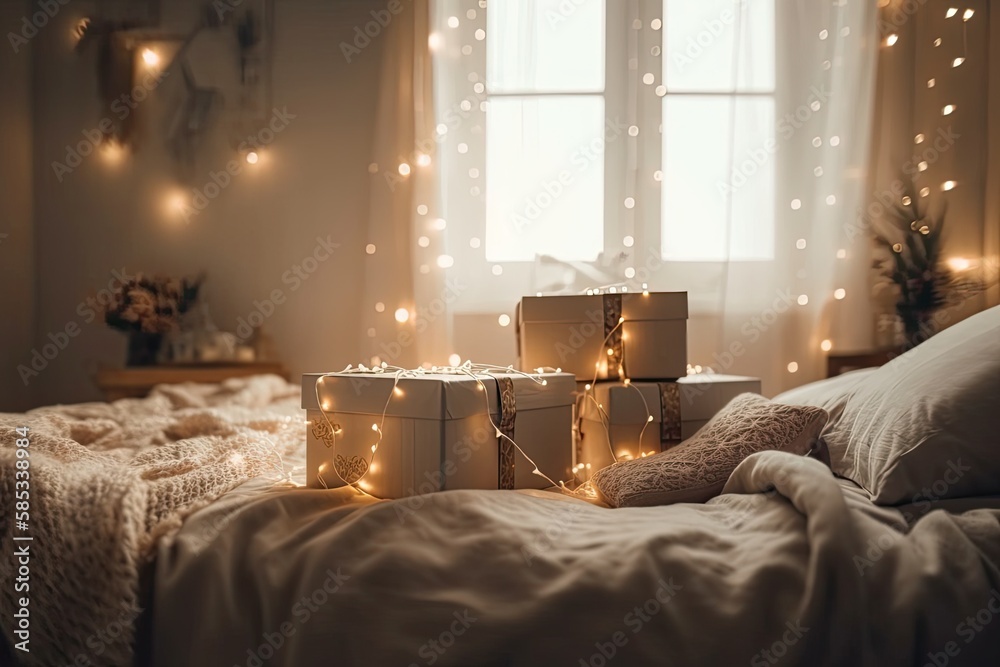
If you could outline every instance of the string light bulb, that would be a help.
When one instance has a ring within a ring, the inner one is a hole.
[[[964,13],[963,14],[963,21],[967,21],[971,19],[975,13],[973,9],[966,9]]]
[[[888,35],[885,39],[885,45],[890,47],[896,44],[898,40],[898,34],[893,33]]]
[[[958,9],[954,7],[949,7],[946,12],[946,18],[950,19],[956,15],[958,11]]]
[[[253,165],[258,163],[259,159],[259,154],[255,151],[249,151],[245,157],[245,161],[249,164]]]
[[[160,61],[159,55],[151,49],[147,48],[142,51],[141,56],[145,64],[149,67],[154,67],[158,65]]]

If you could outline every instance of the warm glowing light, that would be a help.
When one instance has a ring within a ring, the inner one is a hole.
[[[787,369],[789,373],[793,373],[797,372],[798,368],[798,366],[797,362],[792,361],[794,362],[790,362],[787,366]]]
[[[457,354],[454,353],[449,356],[449,364],[452,366],[459,366],[461,363],[461,357]]]
[[[399,174],[405,176],[409,175],[411,171],[410,165],[404,162],[399,164],[398,169]]]
[[[820,344],[821,350],[826,351],[830,351],[832,348],[832,341],[828,339],[824,339]]]
[[[842,288],[839,288],[834,291],[834,298],[838,300],[843,300],[846,296],[846,290]]]
[[[417,158],[417,162],[418,166],[429,166],[431,163],[431,158],[429,154],[420,153]]]
[[[176,213],[184,213],[187,208],[187,200],[184,194],[180,193],[174,193],[169,197],[168,202],[169,207]]]
[[[803,306],[808,304],[809,300],[807,295],[803,294],[798,296],[797,301],[798,304]]]
[[[156,52],[151,49],[146,48],[142,52],[142,58],[146,65],[150,67],[154,67],[159,64],[160,60],[159,56]]]
[[[459,25],[459,20],[456,16],[452,16],[447,19],[447,25],[452,28],[457,28]]]
[[[968,270],[971,266],[971,260],[961,257],[948,258],[947,263],[950,269],[954,271],[963,271]]]
[[[963,21],[967,21],[972,18],[974,14],[974,10],[972,9],[966,9],[964,13],[963,14]]]
[[[259,157],[258,153],[254,151],[251,151],[246,154],[245,158],[246,162],[252,165],[258,163]]]
[[[949,180],[942,183],[941,188],[944,191],[948,191],[953,190],[957,185],[957,181]]]
[[[400,397],[404,395],[404,391],[399,387],[397,386],[393,388],[393,392],[395,395]]]
[[[954,7],[950,7],[946,12],[946,18],[950,18],[954,17],[957,13],[958,9]]]
[[[379,429],[378,430],[378,425],[375,423],[373,423],[371,427],[372,430],[377,432]]]
[[[377,247],[373,244],[367,244],[365,249],[367,254],[371,255],[375,254]]]
[[[653,422],[654,420],[653,416],[651,415],[650,414],[647,418],[647,422]]]
[[[837,253],[836,254],[837,259],[845,259],[847,255],[846,250],[847,249],[838,249]]]
[[[608,356],[612,356],[614,355],[614,351],[612,348],[608,348],[607,350],[607,354]]]
[[[454,258],[449,255],[440,255],[437,259],[437,265],[441,268],[445,269],[450,268],[454,265]]]
[[[428,47],[433,51],[438,50],[442,44],[442,40],[440,34],[436,33],[431,33],[428,37]]]
[[[885,42],[886,46],[892,46],[897,43],[898,39],[898,35],[896,33],[892,33],[886,37]]]
[[[806,248],[807,246],[807,241],[804,239],[798,239],[796,242],[796,247],[797,249],[802,250]]]
[[[125,155],[125,151],[121,144],[113,139],[105,139],[101,144],[101,154],[104,160],[110,164],[117,164],[121,162]]]
[[[949,115],[953,113],[957,109],[956,105],[948,104],[943,107],[942,111],[942,115]]]
[[[917,166],[919,171],[925,171],[927,170],[929,166],[927,161],[920,161]]]
[[[590,383],[586,383],[585,386],[585,390],[588,391],[592,388],[592,385]]]
[[[964,63],[965,59],[964,57],[958,57],[953,60],[952,65],[953,69],[958,67]]]
[[[912,199],[908,196],[904,195],[901,199],[901,203],[905,206],[909,206],[912,202]]]
[[[506,327],[510,325],[511,320],[508,314],[501,314],[498,318],[498,322],[501,327]]]
[[[921,133],[914,136],[914,144],[918,144],[922,143],[925,139],[925,135]]]
[[[322,405],[322,409],[325,411],[330,411],[332,408],[332,404],[328,401],[323,401]]]
[[[402,323],[406,323],[409,319],[410,315],[409,311],[405,308],[399,308],[395,311],[394,316],[397,322]]]

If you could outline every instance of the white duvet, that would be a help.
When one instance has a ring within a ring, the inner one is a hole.
[[[850,493],[818,461],[768,451],[746,460],[733,474],[723,495],[706,504],[612,510],[550,493],[454,491],[394,502],[374,501],[348,490],[262,489],[254,482],[191,517],[173,541],[161,545],[156,563],[150,627],[143,637],[141,659],[156,665],[404,665],[828,665],[1000,665],[1000,510],[979,510],[957,515],[934,511],[908,528],[899,512],[874,506]]]

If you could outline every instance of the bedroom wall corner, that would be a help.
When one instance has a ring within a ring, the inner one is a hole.
[[[33,132],[32,107],[32,44],[12,43],[8,37],[0,55],[0,144],[0,181],[3,185],[0,201],[0,309],[3,325],[0,329],[0,363],[5,378],[0,382],[0,412],[24,410],[31,405],[31,386],[25,387],[16,367],[22,362],[23,352],[32,348],[36,327],[35,275],[35,253],[32,192],[32,140]],[[30,0],[0,3],[0,25],[15,30],[30,13]]]
[[[205,292],[213,322],[222,331],[237,332],[241,322],[262,320],[280,361],[295,379],[301,372],[333,370],[362,359],[355,323],[361,318],[362,300],[358,284],[365,268],[366,225],[373,174],[369,174],[382,40],[373,37],[364,49],[348,49],[385,0],[279,0],[274,2],[272,94],[258,119],[226,115],[239,106],[240,64],[234,35],[205,29],[192,42],[186,59],[197,87],[221,89],[224,98],[189,162],[174,155],[169,129],[189,92],[179,65],[135,107],[135,141],[113,159],[96,150],[69,173],[54,172],[53,163],[62,161],[109,112],[99,96],[97,47],[75,49],[69,35],[94,3],[67,3],[33,41],[34,221],[38,246],[35,284],[37,323],[32,341],[14,344],[3,387],[22,389],[14,367],[30,359],[31,350],[74,323],[80,331],[33,381],[32,405],[101,400],[94,378],[99,366],[121,366],[125,360],[126,336],[107,327],[87,301],[109,285],[119,271],[178,276],[207,272]],[[185,0],[160,4],[159,34],[187,35],[198,26],[205,1]],[[249,168],[237,144],[251,134],[266,142],[257,165]],[[243,168],[225,187],[214,188],[212,174],[224,173],[233,159]],[[179,198],[194,203],[201,192],[212,199],[190,216],[175,204]],[[288,123],[265,140],[262,133],[276,114]],[[279,289],[284,296],[273,309],[267,301]],[[101,11],[111,12],[120,5],[108,2]]]

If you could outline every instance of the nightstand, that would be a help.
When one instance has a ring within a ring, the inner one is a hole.
[[[96,383],[108,401],[131,397],[145,397],[155,385],[191,382],[202,383],[218,383],[231,378],[244,377],[261,374],[276,374],[288,380],[289,372],[279,363],[256,362],[252,363],[230,363],[187,365],[162,365],[118,368],[102,367],[97,370]]]
[[[827,377],[833,377],[849,371],[880,366],[901,354],[899,348],[894,348],[868,352],[841,354],[829,354],[827,361]]]

